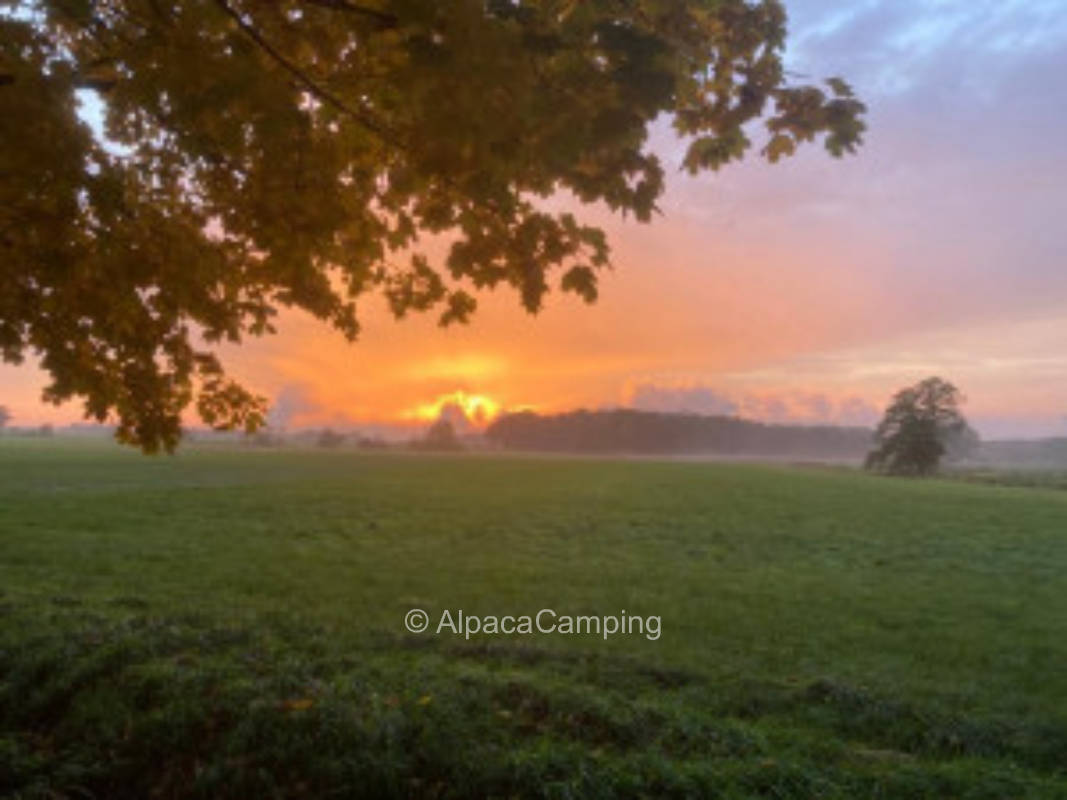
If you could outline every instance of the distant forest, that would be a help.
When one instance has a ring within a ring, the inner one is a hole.
[[[1047,468],[1063,469],[1067,468],[1067,438],[1060,437],[1034,440],[1008,440],[983,442],[975,461],[991,466],[1025,466],[1033,468]]]
[[[604,411],[580,411],[544,416],[529,412],[502,415],[489,426],[485,436],[493,443],[507,450],[588,453],[748,456],[848,460],[862,459],[871,447],[872,430],[860,427],[775,425],[722,416],[650,412],[620,409]]]

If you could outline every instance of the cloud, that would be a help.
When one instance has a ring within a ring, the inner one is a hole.
[[[787,424],[859,426],[870,426],[876,423],[880,415],[878,409],[866,399],[856,396],[833,398],[824,393],[800,391],[773,391],[764,393],[747,395],[741,400],[742,415],[748,418],[771,423]]]
[[[869,426],[875,424],[880,416],[879,409],[869,402],[859,397],[848,397],[838,405],[837,413],[839,423],[845,425]]]
[[[411,426],[383,424],[379,421],[360,418],[347,410],[325,400],[317,391],[318,387],[309,383],[291,382],[281,386],[270,405],[267,416],[267,424],[270,430],[282,433],[303,428],[329,427],[347,430],[371,431],[389,437],[395,433],[407,431]]]
[[[795,390],[729,392],[698,383],[678,384],[647,382],[632,386],[623,405],[640,410],[673,413],[690,413],[735,416],[776,424],[814,424],[864,426],[874,425],[879,416],[878,408],[864,398],[851,395],[835,398],[824,393]]]
[[[674,413],[693,413],[707,415],[722,415],[731,416],[737,413],[738,407],[734,402],[721,393],[708,387],[698,385],[675,387],[650,384],[640,384],[632,390],[629,401],[631,407],[641,410]]]
[[[268,428],[277,431],[284,431],[295,425],[299,425],[321,416],[324,410],[321,404],[313,398],[312,391],[308,386],[300,384],[287,384],[278,393],[271,405],[267,418]]]

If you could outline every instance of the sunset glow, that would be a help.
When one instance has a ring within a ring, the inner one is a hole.
[[[441,417],[447,408],[451,407],[459,410],[468,421],[476,425],[484,425],[491,421],[500,411],[500,405],[492,399],[482,395],[472,394],[459,390],[439,397],[433,402],[420,405],[413,409],[403,413],[401,418],[432,422]]]

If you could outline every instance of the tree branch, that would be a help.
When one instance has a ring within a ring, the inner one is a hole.
[[[270,44],[254,26],[225,0],[215,0],[216,5],[233,20],[239,28],[271,58],[316,98],[350,117],[376,136],[387,146],[402,151],[411,150],[400,136],[359,109],[353,107],[319,84],[294,63]],[[465,191],[446,175],[439,175],[443,184],[474,204],[498,216],[506,222],[512,216],[491,199],[482,200],[469,197]],[[335,0],[321,0],[332,4]],[[345,0],[336,0],[349,5]],[[319,0],[304,0],[314,2]]]
[[[302,0],[302,2],[324,8],[361,15],[376,21],[382,29],[389,29],[397,27],[399,20],[395,15],[352,3],[347,0]]]
[[[105,78],[89,76],[85,76],[76,78],[73,84],[75,89],[84,90],[92,90],[104,95],[117,85],[118,80],[114,78]]]
[[[232,19],[243,32],[311,94],[317,99],[348,115],[381,139],[388,145],[396,147],[402,146],[393,133],[358,109],[354,108],[318,84],[299,67],[276,49],[236,10],[225,0],[215,0],[217,6]]]

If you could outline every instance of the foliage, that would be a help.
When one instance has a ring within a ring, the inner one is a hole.
[[[347,439],[346,435],[338,433],[329,428],[324,428],[317,437],[316,441],[316,445],[321,448],[332,449],[336,448],[343,444]]]
[[[454,451],[464,449],[456,434],[452,421],[442,417],[433,423],[427,430],[423,438],[414,442],[415,449],[437,451]]]
[[[12,416],[6,406],[0,406],[0,429],[4,428],[10,420],[11,420]]]
[[[1066,693],[1067,499],[1062,493],[947,482],[884,481],[858,472],[604,459],[420,456],[305,449],[251,452],[204,444],[156,461],[90,442],[5,441],[0,458],[0,797],[506,797],[1049,798],[1067,797]],[[498,637],[404,636],[402,616],[418,604],[434,616],[445,606],[483,614],[554,608],[564,612],[662,614],[662,638]]]
[[[864,108],[840,78],[820,86],[788,84],[782,61],[787,19],[780,0],[589,1],[561,0],[367,0],[175,0],[6,0],[0,9],[0,249],[6,277],[0,288],[0,353],[10,362],[35,352],[53,379],[45,399],[84,398],[86,415],[118,418],[117,438],[150,450],[176,446],[183,412],[192,403],[206,423],[221,428],[255,429],[263,423],[263,401],[226,377],[213,345],[271,332],[279,307],[298,307],[357,338],[356,299],[368,292],[382,293],[397,316],[436,308],[442,325],[469,319],[478,290],[510,285],[530,313],[539,310],[552,284],[592,302],[610,250],[601,230],[541,207],[538,200],[560,193],[649,221],[663,187],[663,165],[647,146],[649,124],[665,114],[688,145],[684,165],[692,173],[719,168],[749,151],[751,122],[762,119],[769,134],[761,153],[772,162],[820,136],[833,156],[852,151],[861,140]],[[103,104],[106,143],[93,136],[77,108],[91,99]],[[440,264],[427,255],[434,241],[446,245]]]
[[[860,427],[773,425],[730,417],[620,409],[605,411],[579,411],[553,415],[539,415],[531,411],[501,415],[487,429],[486,438],[506,449],[530,451],[668,454],[699,454],[838,459],[861,459],[869,443],[870,431]]]
[[[962,399],[958,389],[952,384],[937,377],[930,377],[913,386],[901,390],[895,394],[875,432],[876,447],[867,456],[866,465],[868,469],[895,475],[925,476],[936,472],[943,456],[953,450],[964,453],[976,447],[977,435],[969,427],[958,409]]]

